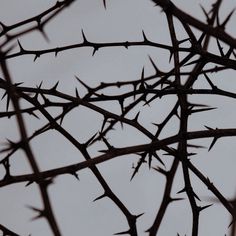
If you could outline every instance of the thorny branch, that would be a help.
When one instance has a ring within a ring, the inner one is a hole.
[[[48,187],[58,175],[71,174],[78,178],[78,172],[83,169],[89,168],[95,176],[103,189],[103,194],[97,197],[94,201],[107,197],[113,202],[126,218],[129,228],[115,235],[127,234],[133,236],[138,235],[137,220],[143,213],[133,214],[112,189],[99,170],[97,165],[116,158],[129,158],[131,154],[135,154],[138,159],[133,171],[131,179],[135,178],[144,163],[148,163],[149,169],[153,169],[165,177],[166,181],[161,205],[156,208],[156,216],[146,231],[151,236],[157,235],[169,204],[183,199],[172,197],[174,181],[181,163],[184,188],[177,193],[185,193],[188,199],[192,216],[192,236],[199,235],[200,212],[212,205],[199,206],[201,199],[197,194],[191,178],[192,172],[209,189],[232,216],[233,224],[232,233],[235,226],[235,205],[228,200],[200,169],[194,166],[191,161],[191,156],[196,155],[189,150],[202,148],[202,146],[191,144],[191,140],[210,138],[214,139],[208,150],[209,152],[219,138],[236,136],[236,128],[212,128],[206,125],[204,130],[190,131],[190,117],[196,113],[200,113],[217,109],[206,104],[199,104],[190,102],[190,95],[227,97],[234,101],[236,93],[217,87],[213,81],[212,75],[236,68],[235,38],[224,31],[234,12],[230,12],[226,19],[221,22],[219,15],[222,0],[217,0],[208,13],[202,6],[206,18],[206,22],[201,21],[178,8],[170,0],[151,0],[164,11],[171,40],[171,45],[162,44],[148,39],[143,30],[142,40],[126,41],[104,43],[90,42],[82,29],[82,35],[83,41],[75,44],[39,50],[29,49],[21,43],[20,37],[39,30],[48,41],[48,36],[44,29],[47,23],[75,1],[71,0],[57,1],[57,3],[37,15],[11,25],[1,22],[1,32],[0,59],[2,74],[0,81],[0,88],[3,92],[6,110],[0,112],[0,118],[7,118],[16,117],[20,135],[20,139],[17,143],[9,140],[5,146],[1,147],[1,156],[0,164],[5,170],[5,175],[0,181],[0,188],[22,182],[26,182],[26,186],[33,183],[38,184],[44,209],[30,207],[39,214],[34,219],[42,218],[46,219],[54,235],[62,235],[48,195]],[[149,55],[149,59],[155,71],[152,75],[146,76],[143,68],[140,78],[133,80],[119,81],[101,84],[92,88],[76,76],[77,80],[87,91],[82,97],[76,88],[74,96],[58,90],[59,81],[51,88],[45,88],[42,83],[35,88],[24,86],[20,83],[14,83],[7,62],[28,55],[34,55],[34,62],[41,56],[52,53],[59,57],[62,51],[84,48],[92,48],[92,57],[103,48],[114,48],[117,47],[134,48],[148,47],[166,50],[170,55],[171,71],[163,71]],[[85,160],[74,164],[57,167],[47,170],[40,170],[30,144],[33,139],[53,129],[55,130],[77,149],[79,154]],[[80,109],[84,107],[103,117],[102,123],[95,134],[83,143],[64,128],[63,124],[65,117],[69,117],[72,110]],[[170,111],[162,121],[153,123],[157,129],[150,131],[140,120],[141,107],[158,104],[169,95],[175,97],[176,101]],[[110,131],[117,127],[118,122],[124,129],[128,126],[146,137],[149,141],[142,144],[129,146],[117,147],[108,138]],[[32,169],[32,174],[13,175],[10,163],[15,159],[15,153],[22,149]],[[37,129],[31,135],[27,135],[27,123],[22,115],[33,115],[36,119],[46,118],[47,122],[42,127]],[[163,131],[176,116],[178,130],[176,134],[162,137]],[[111,101],[120,110],[114,113],[100,105]],[[100,144],[104,145],[106,150],[95,150],[104,154],[98,155],[89,154],[89,148],[94,148]],[[180,38],[176,29],[177,23],[182,25],[188,38],[184,39]],[[169,170],[165,167],[165,157],[161,151],[173,157],[172,163]],[[1,224],[0,229],[4,235],[19,235]],[[195,84],[199,79],[205,80],[209,88],[196,88]],[[217,49],[214,53],[208,49],[212,37]],[[195,34],[191,27],[197,28],[201,33],[200,38]],[[56,114],[47,108],[58,108],[62,110]],[[140,110],[133,118],[128,115],[136,109]],[[226,44],[228,48],[227,52],[223,51],[222,42]],[[195,66],[187,72],[182,69],[192,65]],[[24,101],[27,107],[21,108],[20,101]],[[109,11],[106,1],[102,1],[105,9]],[[118,94],[114,93],[113,88],[118,88]],[[17,48],[17,52],[12,52],[13,47]],[[10,32],[17,29],[17,33]],[[180,58],[180,53],[185,55]]]

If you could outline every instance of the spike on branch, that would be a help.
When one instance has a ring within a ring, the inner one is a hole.
[[[190,41],[190,38],[186,38],[186,39],[179,40],[178,43],[179,45],[185,42]]]
[[[202,62],[203,62],[203,59],[201,58],[199,59],[197,59],[183,65],[186,66],[187,66],[195,64]]]
[[[103,121],[101,128],[101,131],[99,132],[103,132],[105,125],[108,119],[107,115],[106,117],[105,115]]]
[[[83,44],[87,44],[88,42],[88,41],[84,33],[83,28],[81,31],[83,40]]]
[[[171,198],[171,196],[169,199],[169,203],[176,202],[177,201],[181,201],[185,199],[183,198]]]
[[[207,13],[204,7],[200,4],[200,6],[206,18],[208,24],[210,22],[209,13]]]
[[[169,172],[162,168],[158,166],[156,167],[151,168],[165,176],[167,176]]]
[[[144,67],[143,67],[141,75],[140,83],[139,90],[145,90],[146,88],[146,84],[144,80]]]
[[[212,206],[214,204],[208,204],[210,205],[206,205],[202,207],[198,207],[199,212],[204,210]]]
[[[60,50],[57,46],[57,48],[55,48],[55,56],[56,58]]]
[[[194,109],[189,109],[189,115],[193,114],[194,113],[208,111],[213,110],[218,108],[212,107],[210,107],[208,108],[195,109],[193,110]]]
[[[218,139],[218,137],[214,137],[213,140],[208,149],[208,152],[212,149]]]
[[[124,100],[125,99],[122,98],[118,99],[118,101],[120,105],[122,114],[124,113]]]
[[[217,86],[214,85],[206,73],[204,73],[204,75],[207,81],[213,90],[217,90],[218,89]]]
[[[144,43],[150,42],[149,41],[146,36],[144,30],[142,30],[143,40]]]
[[[107,9],[106,4],[106,0],[103,0],[103,4],[105,11]]]
[[[133,83],[133,92],[134,94],[133,97],[135,101],[137,89],[137,84],[135,83]]]
[[[80,98],[79,93],[77,88],[75,88],[75,90],[76,98]]]
[[[93,143],[92,142],[96,136],[97,134],[96,132],[91,138],[87,140],[84,144],[87,148],[89,146]]]
[[[35,56],[33,60],[34,62],[40,57],[40,53],[38,52],[34,54],[36,55]]]
[[[220,44],[219,40],[217,38],[216,40],[219,51],[221,55],[221,57],[224,57],[225,56],[223,50],[223,48]]]
[[[95,46],[93,48],[92,56],[94,56],[97,51],[98,51],[99,47]]]
[[[231,45],[230,47],[225,55],[225,57],[229,59],[231,55],[233,52],[234,49]]]
[[[74,176],[77,180],[80,180],[78,175],[75,170],[74,172],[70,172],[70,174]]]
[[[93,202],[95,202],[104,198],[107,197],[106,193],[103,194],[94,199]]]
[[[115,235],[124,235],[128,234],[131,235],[131,230],[126,230],[128,231],[124,231],[113,234]]]
[[[192,190],[192,192],[194,196],[197,200],[201,201],[201,200],[196,193]]]
[[[173,52],[174,51],[170,50],[169,63],[170,63],[173,56]]]
[[[113,150],[114,149],[114,145],[113,147],[104,136],[102,136],[102,140],[105,144],[107,146],[108,150]]]
[[[218,27],[223,29],[224,30],[227,24],[235,11],[235,7],[229,14],[224,21],[220,24],[218,20]]]
[[[131,177],[130,181],[132,181],[132,180],[138,172],[141,166],[145,161],[146,163],[145,159],[147,154],[148,153],[144,152],[140,154],[136,154],[142,156],[140,157],[136,167],[134,167],[134,171]]]
[[[51,91],[56,91],[57,87],[58,87],[59,81],[57,81],[55,85],[51,88]]]
[[[76,76],[75,77],[79,83],[80,82],[88,91],[88,92],[92,92],[94,90],[91,88],[80,79]]]
[[[28,114],[33,116],[38,119],[40,119],[39,116],[36,115],[35,112],[31,111],[28,111]]]
[[[154,156],[156,160],[158,160],[165,168],[165,165],[163,161],[161,159],[156,152],[157,151],[150,151],[149,154],[149,159],[151,159],[153,155],[153,158]],[[151,162],[151,160],[149,161]],[[149,164],[151,165],[151,163]]]
[[[2,100],[3,100],[5,96],[6,98],[7,96],[6,107],[6,111],[8,111],[10,102],[10,97],[7,91],[6,90],[1,99]]]
[[[17,38],[18,47],[19,45],[20,51],[21,53],[25,52],[25,50],[22,46],[19,40]]]
[[[155,70],[157,76],[165,74],[162,72],[162,70],[161,72],[155,63],[154,63],[153,59],[149,56],[148,56],[151,63]]]
[[[34,183],[34,181],[30,181],[26,183],[25,186],[26,187],[27,187]]]
[[[39,214],[36,215],[36,216],[31,219],[32,221],[43,217],[46,217],[45,210],[42,210],[38,208],[31,206],[26,206],[33,211],[34,211]]]
[[[215,130],[212,128],[207,126],[203,126],[209,130]]]
[[[184,188],[177,192],[177,194],[183,193],[186,192],[186,188],[184,186]]]
[[[138,122],[139,114],[140,116],[140,111],[139,111],[134,118],[133,121]]]
[[[40,91],[43,81],[41,81],[38,87],[36,84],[36,86],[37,90],[34,96],[34,99],[37,100],[38,99],[38,95],[39,95],[41,91]]]

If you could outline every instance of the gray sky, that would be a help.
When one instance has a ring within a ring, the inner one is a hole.
[[[82,42],[82,28],[88,40],[96,42],[136,41],[142,39],[142,29],[150,40],[161,43],[171,44],[165,16],[150,0],[107,0],[107,11],[103,9],[102,0],[78,0],[47,25],[45,30],[50,40],[48,44],[39,32],[27,35],[19,39],[25,49],[42,49]],[[95,86],[102,82],[133,80],[139,78],[143,67],[145,67],[145,75],[152,75],[154,71],[148,58],[149,54],[160,68],[165,71],[172,68],[173,64],[168,64],[168,55],[166,51],[149,47],[137,48],[119,48],[100,49],[92,58],[92,49],[87,48],[71,50],[59,53],[56,58],[50,54],[42,56],[33,63],[33,56],[22,56],[8,61],[14,83],[24,81],[25,86],[37,86],[43,81],[43,88],[49,88],[59,80],[58,90],[73,94],[77,86],[81,95],[86,91],[75,79],[74,74],[89,85]],[[87,169],[79,172],[79,182],[73,176],[65,175],[55,178],[54,184],[49,188],[52,205],[59,225],[63,235],[107,236],[129,229],[126,220],[117,207],[108,198],[92,203],[94,199],[104,192],[91,172]],[[135,155],[121,157],[99,165],[99,169],[113,190],[133,214],[146,213],[136,221],[140,236],[148,235],[144,233],[152,224],[162,198],[165,178],[153,170],[149,171],[147,165],[143,166],[131,183],[132,165],[138,160]],[[41,207],[38,187],[34,184],[26,188],[23,183],[5,187],[0,189],[0,223],[22,235],[43,236],[52,236],[51,232],[45,220],[30,221],[36,214],[26,206]],[[200,150],[197,156],[193,158],[193,162],[219,189],[226,197],[233,197],[235,193],[235,138],[225,138],[218,141],[216,146],[208,154],[207,149]],[[82,161],[84,157],[63,137],[53,130],[34,139],[31,144],[41,170],[46,170]],[[235,127],[235,101],[214,96],[201,98],[192,96],[193,101],[203,102],[213,106],[218,106],[217,110],[190,117],[190,130],[204,129],[204,125],[221,128]],[[18,0],[0,0],[0,21],[7,25],[10,25],[35,15],[53,5],[55,1],[22,0],[20,4]],[[80,141],[85,141],[101,127],[103,117],[85,108],[74,109],[64,120],[63,127]],[[182,194],[187,200],[171,204],[162,223],[158,236],[191,234],[191,210],[186,196]],[[200,236],[210,235],[221,236],[227,233],[230,216],[222,206],[215,204],[200,215]],[[131,119],[141,109],[140,122],[150,131],[155,128],[150,123],[162,120],[176,100],[173,95],[156,104],[139,108],[127,115]],[[127,125],[122,132],[119,123],[114,131],[108,134],[109,141],[119,147],[149,142],[146,137]],[[214,1],[176,0],[175,4],[199,19],[205,19],[200,7],[199,3],[208,9]],[[7,138],[14,141],[18,141],[17,127],[14,119],[4,120],[0,121],[0,141],[2,145]],[[231,70],[214,76],[214,81],[218,86],[235,92],[236,83]],[[29,165],[23,153],[19,151],[13,157],[11,163],[14,174],[30,173]],[[192,181],[196,191],[202,199],[201,205],[209,204],[207,196],[213,197],[197,178],[193,176]],[[47,122],[44,117],[39,120],[25,115],[29,135]],[[183,188],[182,168],[179,168],[172,193],[175,197],[177,192]],[[171,122],[163,132],[162,138],[176,133],[178,129],[178,119]],[[223,19],[235,5],[235,0],[224,0],[221,15]],[[235,15],[226,31],[235,37]],[[119,106],[108,104],[98,104],[116,114]],[[91,148],[90,153],[96,157],[102,145],[98,144]],[[209,146],[211,139],[193,142]],[[162,156],[168,168],[171,162],[171,157]],[[178,37],[182,39],[186,36],[179,27]],[[196,86],[202,87],[207,86],[205,81],[199,81]],[[1,112],[5,109],[5,102],[0,103]],[[0,166],[0,176],[4,176],[4,170]],[[213,41],[212,50],[216,49]],[[55,110],[50,110],[55,115]]]

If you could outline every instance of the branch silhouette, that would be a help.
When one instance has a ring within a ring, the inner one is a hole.
[[[33,220],[45,219],[50,227],[52,235],[58,236],[63,234],[53,206],[53,198],[49,193],[49,188],[58,176],[72,175],[78,179],[80,171],[87,169],[91,171],[102,188],[103,193],[94,199],[94,202],[108,198],[113,202],[125,219],[128,227],[119,232],[112,232],[116,235],[128,235],[135,236],[142,235],[139,231],[139,224],[143,219],[143,212],[134,212],[124,198],[120,197],[100,170],[99,165],[103,163],[108,163],[112,164],[115,159],[126,160],[132,156],[136,157],[130,180],[136,179],[141,169],[152,171],[165,178],[161,203],[154,206],[155,215],[144,231],[150,236],[158,235],[160,228],[165,226],[163,220],[169,207],[172,203],[177,204],[185,198],[174,196],[174,183],[178,180],[177,173],[181,169],[181,176],[184,186],[176,194],[181,194],[186,197],[185,205],[192,214],[191,235],[198,236],[201,223],[201,212],[208,209],[212,204],[204,205],[193,180],[193,176],[201,182],[227,211],[232,218],[231,235],[235,233],[235,204],[228,200],[228,196],[217,188],[217,184],[210,181],[210,177],[193,163],[194,158],[205,146],[195,144],[195,141],[211,139],[211,144],[207,147],[209,153],[218,143],[219,139],[236,137],[236,128],[223,124],[221,128],[214,128],[204,123],[205,129],[191,130],[191,119],[197,114],[212,113],[219,108],[203,103],[192,102],[191,95],[208,98],[212,96],[234,102],[236,93],[219,86],[215,80],[215,75],[229,71],[233,73],[236,68],[236,39],[225,31],[234,14],[233,9],[224,20],[220,19],[222,0],[216,0],[208,12],[202,5],[201,8],[206,18],[204,22],[179,9],[172,1],[160,0],[151,0],[161,11],[161,16],[165,18],[170,40],[170,45],[157,42],[148,38],[143,29],[142,34],[142,40],[128,40],[112,42],[93,42],[86,37],[85,30],[81,30],[82,42],[43,49],[31,49],[22,43],[22,38],[38,30],[49,43],[49,38],[45,28],[52,20],[57,21],[61,14],[66,8],[71,9],[76,1],[66,0],[57,2],[49,8],[36,15],[11,25],[1,22],[0,64],[2,73],[0,80],[0,89],[3,94],[2,99],[5,109],[1,108],[0,117],[5,123],[7,118],[15,118],[20,136],[18,141],[8,140],[0,146],[0,164],[5,171],[0,183],[1,188],[8,186],[14,187],[17,183],[25,183],[26,187],[33,184],[38,186],[43,208],[29,207],[36,214]],[[76,87],[73,95],[60,88],[61,80],[50,88],[42,82],[37,86],[28,86],[15,82],[11,67],[7,65],[13,60],[18,61],[28,55],[33,55],[33,61],[37,64],[37,59],[52,53],[59,58],[63,52],[68,50],[73,51],[88,48],[92,49],[92,58],[98,53],[105,53],[105,48],[124,48],[128,50],[133,49],[145,48],[162,49],[169,57],[170,71],[164,71],[158,63],[148,54],[149,62],[154,70],[151,75],[145,75],[146,67],[142,67],[140,78],[120,80],[113,82],[102,82],[93,87],[75,75],[75,82],[86,91],[82,94]],[[78,152],[78,156],[84,158],[75,163],[43,170],[39,166],[40,161],[31,146],[32,141],[50,132],[52,129]],[[102,121],[97,125],[97,130],[84,141],[84,137],[78,137],[64,127],[65,120],[81,108],[85,108],[94,114],[102,117]],[[164,118],[155,117],[151,130],[141,117],[146,114],[144,108],[148,107],[154,112],[154,106],[164,101],[169,96],[174,98],[176,102],[169,106]],[[143,138],[142,144],[136,143],[132,145],[122,145],[108,136],[115,131],[119,136],[118,125],[124,130],[130,129],[140,134]],[[15,174],[11,164],[22,149],[33,173]],[[28,132],[27,115],[41,121],[39,127],[34,129],[34,132]],[[0,229],[4,235],[22,235],[14,231],[11,226],[1,224]],[[166,131],[173,120],[177,131],[173,134]],[[101,1],[105,11],[109,11],[109,2]],[[171,157],[171,163],[168,168],[166,160],[167,155]],[[111,111],[109,104],[117,108],[115,113]],[[178,30],[180,24],[184,31],[180,34]],[[211,45],[215,50],[210,50]],[[199,80],[205,85],[199,84]],[[182,35],[188,36],[183,39]]]

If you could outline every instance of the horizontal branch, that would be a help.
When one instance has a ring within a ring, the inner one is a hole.
[[[145,144],[125,147],[123,148],[114,148],[106,153],[88,160],[75,164],[62,167],[55,169],[42,172],[38,174],[39,178],[33,174],[16,176],[12,176],[8,180],[4,180],[0,181],[0,187],[2,187],[10,184],[28,181],[34,181],[36,182],[46,178],[53,177],[63,174],[69,174],[86,168],[90,168],[95,165],[100,164],[107,161],[115,158],[116,157],[122,156],[130,154],[134,154],[138,152],[143,152],[149,150],[153,150],[154,151],[165,148],[168,144],[169,145],[180,142],[179,141],[183,138],[179,135],[175,135],[158,141],[155,141],[149,144]],[[236,129],[217,129],[213,130],[207,130],[188,132],[185,137],[189,140],[206,138],[219,137],[223,137],[236,136]]]

